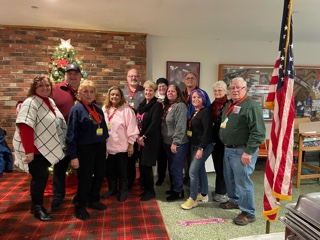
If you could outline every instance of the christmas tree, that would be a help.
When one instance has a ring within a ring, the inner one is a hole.
[[[66,67],[69,63],[73,63],[75,62],[79,66],[82,76],[82,78],[86,78],[88,75],[84,68],[82,60],[79,59],[74,56],[78,53],[76,51],[70,43],[71,41],[70,39],[66,40],[61,39],[61,43],[58,48],[57,46],[55,53],[54,51],[52,58],[51,56],[48,68],[48,70],[50,79],[55,83],[59,83],[63,81],[64,81],[65,75],[65,71]]]

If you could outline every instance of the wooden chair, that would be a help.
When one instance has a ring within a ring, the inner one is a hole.
[[[298,162],[296,167],[295,168],[297,176],[296,185],[297,188],[301,187],[300,186],[301,179],[318,178],[320,178],[320,165],[319,167],[311,164],[307,162],[303,162],[303,152],[306,151],[315,151],[320,150],[320,146],[305,146],[304,142],[305,138],[320,138],[320,122],[310,122],[308,123],[300,123],[299,126],[299,139],[298,158]],[[302,166],[313,170],[317,172],[318,173],[302,174]]]

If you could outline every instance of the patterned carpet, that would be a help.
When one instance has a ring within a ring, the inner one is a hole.
[[[131,240],[135,239],[162,240],[169,239],[156,199],[145,202],[140,202],[138,195],[141,191],[137,180],[133,189],[128,195],[128,199],[123,203],[119,203],[114,196],[105,200],[101,201],[107,205],[107,211],[102,211],[88,210],[91,216],[91,220],[83,222],[74,217],[74,208],[71,202],[74,191],[74,187],[69,185],[75,183],[68,178],[67,195],[62,208],[52,214],[53,220],[48,222],[42,222],[34,218],[30,211],[30,200],[29,191],[30,175],[25,173],[14,172],[9,174],[5,174],[0,180],[0,233],[1,239],[104,239],[108,239]],[[51,196],[46,196],[44,206],[48,209],[52,198]],[[102,191],[106,191],[106,185]]]

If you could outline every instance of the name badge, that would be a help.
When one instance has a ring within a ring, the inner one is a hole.
[[[96,132],[97,136],[101,136],[103,133],[103,129],[101,128],[97,128]]]
[[[224,121],[224,122],[221,123],[220,128],[224,128],[222,129],[226,128],[226,125],[228,121],[228,119],[227,117]]]
[[[239,106],[234,106],[233,111],[232,112],[236,114],[240,114],[239,113],[241,109],[241,107]]]
[[[130,101],[129,104],[133,109],[134,107],[134,102],[132,101]]]
[[[109,122],[107,125],[107,129],[110,130],[111,128],[111,126]]]
[[[187,131],[187,135],[188,137],[192,137],[192,131],[188,130]]]

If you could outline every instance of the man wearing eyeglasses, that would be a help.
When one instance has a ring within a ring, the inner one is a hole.
[[[127,73],[127,85],[123,90],[124,96],[126,99],[129,105],[133,108],[135,112],[140,104],[144,99],[144,90],[143,86],[140,85],[139,80],[139,73],[137,69],[131,68]],[[134,154],[129,157],[128,164],[128,189],[129,191],[132,187],[134,183],[136,176],[136,170],[135,166],[136,162],[138,159],[138,146],[136,142],[134,145]]]
[[[243,78],[239,77],[231,80],[229,88],[231,100],[227,106],[223,110],[219,134],[220,139],[225,146],[224,159],[224,175],[229,201],[220,204],[221,209],[240,209],[241,213],[237,217],[232,220],[237,225],[243,226],[255,221],[254,185],[250,177],[254,170],[258,154],[258,147],[264,140],[266,131],[261,108],[257,102],[247,96],[247,89],[246,82]]]
[[[193,72],[187,72],[184,78],[184,82],[186,86],[183,91],[183,93],[187,101],[188,105],[188,119],[190,119],[194,113],[195,109],[190,100],[190,93],[195,89],[199,89],[198,84],[198,80],[196,74]],[[189,173],[189,169],[191,162],[191,149],[190,147],[187,155],[187,159],[184,170],[185,172],[185,176],[183,182],[186,183],[190,180]],[[206,99],[205,107],[208,108],[210,107],[210,103],[211,103],[210,99],[208,95],[205,91],[201,89],[203,92]]]

